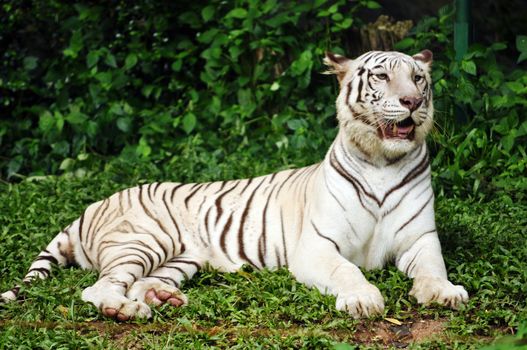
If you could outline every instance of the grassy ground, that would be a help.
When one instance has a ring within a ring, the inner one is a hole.
[[[231,274],[202,272],[183,286],[190,300],[189,307],[178,309],[166,307],[154,310],[154,320],[119,324],[100,316],[95,308],[81,301],[80,292],[96,280],[96,274],[76,269],[55,269],[51,279],[39,282],[24,291],[25,301],[0,307],[0,348],[43,349],[101,348],[152,349],[168,348],[189,349],[212,348],[332,348],[336,349],[402,347],[417,349],[440,348],[477,348],[499,340],[496,349],[519,348],[527,335],[527,326],[520,326],[527,318],[527,206],[500,197],[487,202],[479,203],[458,199],[439,198],[437,202],[438,223],[450,279],[465,286],[471,297],[469,304],[461,310],[453,311],[437,307],[422,308],[408,294],[412,282],[392,267],[367,273],[368,279],[379,287],[386,300],[385,316],[355,322],[347,314],[334,310],[335,297],[325,296],[294,281],[285,269],[275,272],[246,270]],[[31,261],[59,230],[78,216],[86,205],[127,186],[166,177],[154,171],[129,173],[118,167],[104,173],[79,179],[53,178],[14,185],[0,185],[0,290],[6,290],[22,278]]]

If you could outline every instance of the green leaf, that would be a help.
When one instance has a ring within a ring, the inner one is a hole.
[[[39,128],[44,134],[48,134],[53,129],[55,125],[55,121],[53,117],[49,111],[45,111],[44,113],[40,115],[39,122]]]
[[[512,82],[507,82],[505,85],[516,94],[524,92],[522,91],[525,87],[526,86],[518,81],[510,81]]]
[[[110,53],[108,53],[107,57],[106,55],[105,63],[109,66],[113,68],[117,68],[117,65],[116,60],[114,55]]]
[[[338,22],[342,21],[344,18],[344,16],[340,13],[336,13],[331,16],[331,18],[332,20]]]
[[[215,6],[209,5],[202,9],[201,14],[202,17],[205,22],[207,22],[212,19],[215,13]]]
[[[291,74],[294,76],[298,76],[302,74],[308,70],[311,70],[313,64],[312,57],[312,52],[309,50],[305,50],[300,56],[297,60],[292,63],[290,68],[291,70]]]
[[[515,142],[516,135],[515,132],[512,132],[510,133],[501,139],[501,143],[503,147],[503,148],[506,152],[510,152],[514,146]]]
[[[138,58],[136,54],[135,53],[132,53],[128,54],[125,60],[125,67],[123,67],[127,70],[132,68],[137,64],[138,60]]]
[[[345,18],[340,24],[339,22],[339,27],[343,29],[348,29],[353,23],[353,19],[351,18]]]
[[[86,57],[86,61],[88,69],[89,68],[91,68],[96,65],[99,60],[100,56],[100,55],[98,51],[90,51]]]
[[[279,90],[280,86],[280,83],[277,81],[273,82],[273,83],[270,88],[271,91],[275,91]]]
[[[65,119],[69,122],[68,123],[75,125],[80,125],[84,123],[88,118],[86,115],[78,111],[73,111],[67,115]]]
[[[197,39],[198,39],[199,42],[208,44],[209,43],[210,43],[219,32],[220,31],[216,28],[212,28],[200,34]]]
[[[173,71],[178,72],[181,70],[183,61],[180,58],[172,63],[171,68]]]
[[[246,18],[248,13],[247,10],[246,10],[242,8],[236,8],[232,10],[226,15],[226,18],[236,18],[241,19]]]
[[[118,129],[126,133],[128,133],[131,129],[131,127],[132,121],[130,117],[119,117],[116,122]]]
[[[519,63],[527,59],[527,50],[526,52],[522,52],[519,57],[517,61],[517,63]]]
[[[374,1],[367,1],[366,6],[367,8],[372,9],[380,9],[381,7],[381,6],[378,2]]]
[[[136,154],[137,154],[145,158],[149,158],[148,157],[151,153],[152,150],[144,136],[139,140],[139,143],[136,148]]]
[[[77,57],[79,52],[83,47],[84,44],[81,32],[77,30],[75,31],[74,31],[70,40],[69,47],[64,50],[63,54],[68,57],[75,58]]]
[[[411,47],[415,44],[415,39],[408,37],[407,37],[398,42],[394,45],[394,48],[398,50],[405,50]]]
[[[67,171],[72,169],[75,163],[75,160],[71,158],[65,158],[61,163],[59,167],[60,170]]]
[[[190,134],[195,127],[196,125],[197,120],[196,116],[192,113],[188,113],[184,116],[183,121],[182,129],[188,134]]]
[[[477,73],[477,69],[475,64],[473,61],[469,61],[463,60],[461,66],[462,70],[463,70],[469,74],[474,75],[478,74]]]
[[[523,53],[523,52],[527,52],[527,36],[523,35],[518,35],[516,38],[516,46],[518,50],[519,51]]]
[[[8,179],[10,178],[18,172],[22,166],[24,162],[24,158],[21,156],[17,156],[15,157],[9,161],[7,168],[7,175]]]
[[[37,66],[38,58],[33,56],[28,56],[23,59],[24,68],[27,70],[32,70],[36,68]]]

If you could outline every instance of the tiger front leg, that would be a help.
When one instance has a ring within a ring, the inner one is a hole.
[[[468,302],[468,294],[462,285],[454,285],[448,280],[446,268],[441,253],[440,243],[435,230],[424,233],[420,236],[411,247],[398,256],[396,260],[397,267],[411,278],[413,278],[413,286],[409,294],[414,296],[420,304],[424,304],[437,303],[451,308],[456,309],[462,304]]]
[[[336,296],[336,309],[350,313],[355,319],[379,315],[384,312],[384,300],[378,288],[368,282],[358,267],[341,256],[335,244],[324,239],[317,239],[308,245],[302,242],[298,243],[300,247],[290,263],[289,268],[298,281],[310,286],[316,286],[323,294],[331,294]]]

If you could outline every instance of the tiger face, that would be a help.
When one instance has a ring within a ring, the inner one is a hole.
[[[370,51],[353,60],[330,53],[326,54],[325,62],[330,68],[330,72],[337,74],[340,85],[340,93],[337,99],[337,115],[341,129],[345,134],[351,145],[373,161],[395,161],[423,143],[433,124],[433,109],[430,70],[432,55],[431,51],[426,50],[416,55],[410,56],[397,52]]]

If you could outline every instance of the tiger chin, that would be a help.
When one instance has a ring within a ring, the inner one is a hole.
[[[353,60],[327,52],[324,62],[338,79],[341,90],[336,101],[339,132],[322,163],[249,179],[200,183],[155,183],[127,189],[89,206],[80,217],[58,234],[32,263],[23,281],[29,284],[34,278],[48,278],[52,264],[63,265],[73,264],[100,272],[97,282],[83,291],[82,299],[93,304],[106,316],[120,321],[151,317],[151,306],[166,304],[178,307],[189,303],[178,287],[203,267],[209,266],[222,271],[235,271],[245,264],[261,269],[287,267],[298,281],[317,288],[323,293],[336,295],[336,309],[346,311],[355,318],[384,314],[384,301],[379,289],[366,280],[360,269],[381,268],[387,261],[394,261],[397,268],[414,280],[411,294],[421,304],[438,303],[455,309],[469,299],[464,287],[454,285],[448,280],[436,229],[429,160],[425,140],[433,124],[433,106],[430,73],[432,52],[425,50],[413,57],[397,52],[368,52]],[[20,290],[18,285],[0,296],[4,302],[17,299]]]

